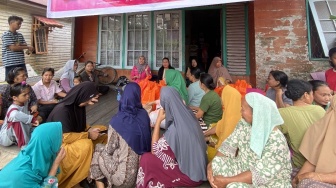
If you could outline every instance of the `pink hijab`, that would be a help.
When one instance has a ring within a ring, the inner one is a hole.
[[[232,79],[228,71],[223,65],[219,67],[216,66],[217,62],[221,60],[222,59],[218,57],[214,57],[214,59],[213,59],[209,69],[208,72],[212,77],[214,81],[215,84],[217,84],[218,78],[221,77],[225,78],[225,80],[230,80],[232,83]]]

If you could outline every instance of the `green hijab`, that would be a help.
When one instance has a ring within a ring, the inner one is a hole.
[[[62,143],[62,126],[60,122],[50,122],[39,125],[33,132],[31,139],[28,144],[25,148],[21,150],[17,157],[15,158],[3,168],[0,172],[0,187],[5,187],[9,188],[11,187],[30,188],[41,187],[43,180],[47,177],[59,150]]]
[[[260,159],[264,148],[273,129],[277,126],[283,124],[283,120],[280,114],[274,101],[263,95],[255,92],[250,93],[246,94],[245,98],[247,103],[251,106],[253,110],[252,121],[251,135],[250,142],[250,146],[251,150],[255,152]]]
[[[185,81],[180,72],[176,70],[172,69],[166,69],[164,73],[165,83],[166,81],[167,86],[170,86],[176,89],[179,93],[186,104],[187,106],[189,101],[188,98],[188,94]]]

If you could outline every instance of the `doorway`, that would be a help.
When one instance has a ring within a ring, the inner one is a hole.
[[[202,68],[206,71],[208,70],[212,60],[216,56],[221,56],[222,47],[221,40],[221,9],[209,9],[205,10],[189,10],[185,11],[185,28],[186,34],[185,39],[186,53],[186,68],[190,65],[192,59],[195,58]]]

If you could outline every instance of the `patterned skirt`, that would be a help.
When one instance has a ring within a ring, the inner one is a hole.
[[[89,178],[96,180],[101,180],[106,179],[108,188],[116,187],[131,188],[135,187],[135,183],[136,179],[139,162],[139,156],[130,148],[126,142],[114,129],[109,126],[108,134],[109,138],[107,145],[97,144],[95,149],[91,163],[90,174]]]
[[[139,188],[158,188],[181,187],[196,187],[203,183],[202,181],[198,182],[193,181],[186,175],[181,172],[173,152],[164,138],[163,136],[154,144],[153,148],[154,154],[150,153],[146,153],[141,156],[140,162],[140,166],[138,172],[137,179],[136,183],[137,183],[136,187]]]
[[[302,180],[298,185],[298,188],[336,188],[336,185],[325,183],[317,181],[310,179],[306,179]]]

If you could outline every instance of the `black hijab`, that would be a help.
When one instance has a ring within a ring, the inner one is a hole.
[[[55,107],[48,117],[47,122],[54,122],[61,121],[63,128],[63,133],[74,132],[84,132],[86,127],[86,110],[85,106],[80,108],[80,104],[89,100],[96,96],[98,93],[95,86],[94,82],[83,82],[78,85],[74,87],[69,91],[64,99],[57,105]]]

